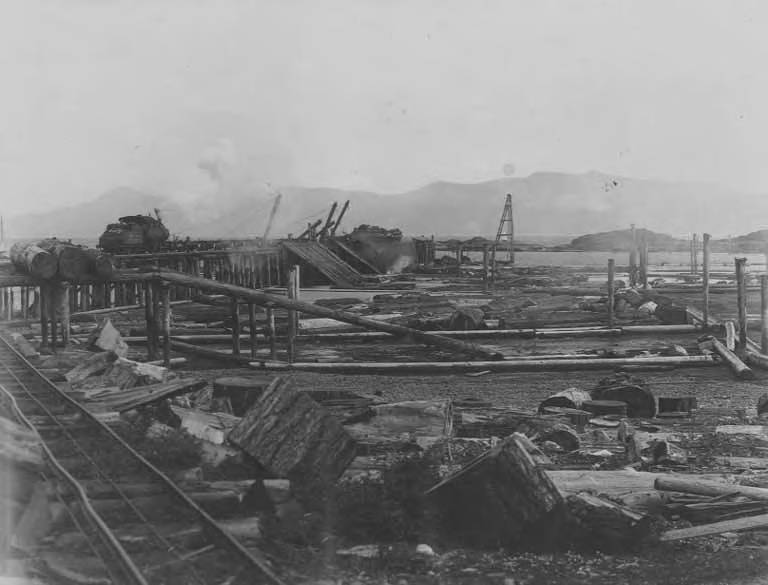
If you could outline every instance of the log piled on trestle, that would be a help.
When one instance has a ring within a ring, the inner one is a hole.
[[[10,256],[12,262],[16,268],[33,277],[43,279],[50,279],[56,275],[58,268],[58,263],[56,258],[50,253],[34,243],[23,243],[19,242],[11,247]]]

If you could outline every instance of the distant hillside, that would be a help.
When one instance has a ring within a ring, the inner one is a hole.
[[[632,231],[628,229],[584,235],[571,240],[570,246],[575,249],[590,251],[631,251],[634,242]],[[645,236],[650,251],[672,251],[689,249],[689,242],[666,235],[643,229],[638,229],[636,235],[638,243]]]
[[[98,238],[108,224],[116,221],[118,217],[127,215],[152,213],[155,208],[159,209],[166,222],[171,224],[183,217],[181,209],[174,203],[165,198],[124,187],[120,187],[109,191],[92,201],[50,211],[11,218],[7,223],[9,234],[15,238],[56,236],[74,238]]]
[[[273,235],[299,234],[310,220],[325,216],[333,201],[352,200],[340,231],[365,223],[400,229],[407,235],[426,235],[466,237],[478,236],[493,237],[496,232],[506,193],[513,193],[515,232],[522,241],[527,234],[595,234],[612,230],[624,230],[633,223],[640,227],[651,227],[659,233],[682,234],[707,232],[716,234],[743,233],[746,228],[760,228],[755,219],[768,217],[768,197],[760,197],[710,185],[634,179],[592,172],[584,174],[536,173],[524,178],[506,178],[474,184],[438,182],[404,193],[385,195],[362,191],[348,191],[330,188],[285,187],[280,189],[284,196],[274,224]],[[180,204],[160,196],[120,187],[89,203],[11,219],[8,223],[13,236],[61,235],[97,237],[106,224],[121,215],[149,212],[159,206],[171,233],[196,237],[245,237],[263,233],[272,197],[267,193],[238,193],[190,200]]]
[[[712,247],[713,251],[729,251],[743,253],[762,253],[768,250],[768,229],[763,229],[729,239],[721,239],[712,241]]]

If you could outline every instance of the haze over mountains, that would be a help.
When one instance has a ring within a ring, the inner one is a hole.
[[[361,191],[347,191],[330,188],[280,187],[284,196],[271,234],[278,236],[301,233],[308,221],[326,216],[332,202],[350,199],[351,204],[340,231],[349,230],[362,223],[401,228],[406,235],[470,236],[495,234],[506,193],[513,193],[516,229],[522,240],[527,235],[576,235],[624,228],[633,223],[659,232],[677,235],[706,231],[715,235],[742,234],[768,226],[768,198],[712,185],[625,178],[594,172],[575,174],[541,172],[522,178],[506,178],[474,184],[438,182],[407,192],[387,195]],[[150,213],[158,207],[170,232],[181,236],[200,237],[247,237],[263,233],[273,196],[264,186],[192,197],[184,201],[123,187],[114,189],[87,203],[49,211],[10,218],[6,223],[10,236],[15,238],[56,235],[60,237],[96,238],[106,225],[123,215]]]

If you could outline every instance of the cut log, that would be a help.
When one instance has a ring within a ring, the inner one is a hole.
[[[756,529],[763,529],[768,527],[768,514],[760,514],[760,515],[723,521],[681,529],[670,530],[665,532],[660,535],[660,540],[666,542],[680,540],[690,538],[720,534],[727,532],[738,532]]]
[[[228,362],[246,365],[251,365],[252,360],[249,356],[241,355],[234,355],[230,352],[223,352],[204,348],[197,345],[183,342],[171,338],[170,343],[171,348],[180,352],[199,356],[217,361]]]
[[[88,277],[90,260],[85,250],[79,246],[52,238],[53,239],[42,240],[38,245],[56,258],[58,267],[58,275],[61,279],[69,281],[77,281]]]
[[[78,386],[87,378],[92,375],[105,371],[117,358],[115,354],[109,351],[104,351],[92,355],[84,360],[79,364],[64,375],[67,382],[74,388]]]
[[[608,550],[619,550],[636,543],[648,534],[650,525],[649,519],[645,516],[608,500],[585,492],[567,496],[566,503],[569,511],[578,528],[577,534],[579,542],[586,543],[599,549]]]
[[[106,317],[90,335],[87,343],[88,347],[112,352],[119,357],[127,357],[128,351],[128,346],[122,338],[120,333],[112,324],[110,319]]]
[[[586,392],[572,387],[556,393],[550,396],[540,403],[539,408],[539,413],[544,412],[545,407],[565,407],[578,410],[581,410],[583,402],[590,400],[591,396]]]
[[[618,401],[626,404],[626,415],[631,418],[651,418],[655,417],[657,410],[656,400],[652,392],[648,389],[638,385],[624,384],[609,387],[599,388],[592,392],[592,398],[601,401]]]
[[[712,343],[715,350],[729,366],[738,379],[755,379],[755,374],[735,353],[730,350],[718,340],[713,338]]]
[[[657,490],[687,493],[711,496],[717,496],[737,493],[746,496],[755,500],[768,501],[768,489],[748,486],[737,485],[714,481],[692,479],[690,478],[676,478],[675,476],[667,475],[656,479],[654,485]]]
[[[56,257],[37,245],[30,243],[25,243],[19,242],[12,246],[9,254],[12,262],[17,269],[35,278],[46,279],[51,279],[56,275],[58,268],[58,263]]]
[[[308,396],[290,387],[286,381],[279,379],[265,390],[260,399],[249,410],[238,425],[233,428],[229,435],[229,441],[242,449],[267,469],[278,475],[292,480],[293,486],[300,485],[309,493],[315,486],[321,491],[315,495],[322,496],[326,488],[340,476],[355,456],[355,442],[336,419]]]
[[[447,528],[453,536],[468,544],[484,546],[515,546],[524,543],[529,546],[544,543],[551,547],[556,540],[565,518],[564,499],[545,472],[538,468],[518,438],[511,436],[428,490],[427,494],[433,496]]]
[[[89,261],[89,273],[101,280],[110,280],[115,270],[115,264],[114,260],[111,256],[93,248],[84,249]]]

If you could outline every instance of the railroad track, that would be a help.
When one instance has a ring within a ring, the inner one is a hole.
[[[0,330],[0,399],[12,403],[18,417],[39,433],[50,471],[46,473],[56,487],[55,492],[68,514],[64,523],[70,550],[88,565],[98,564],[100,573],[112,583],[134,585],[163,584],[196,584],[283,583],[262,556],[245,547],[227,532],[205,511],[167,477],[132,448],[111,429],[59,389],[19,354]]]

